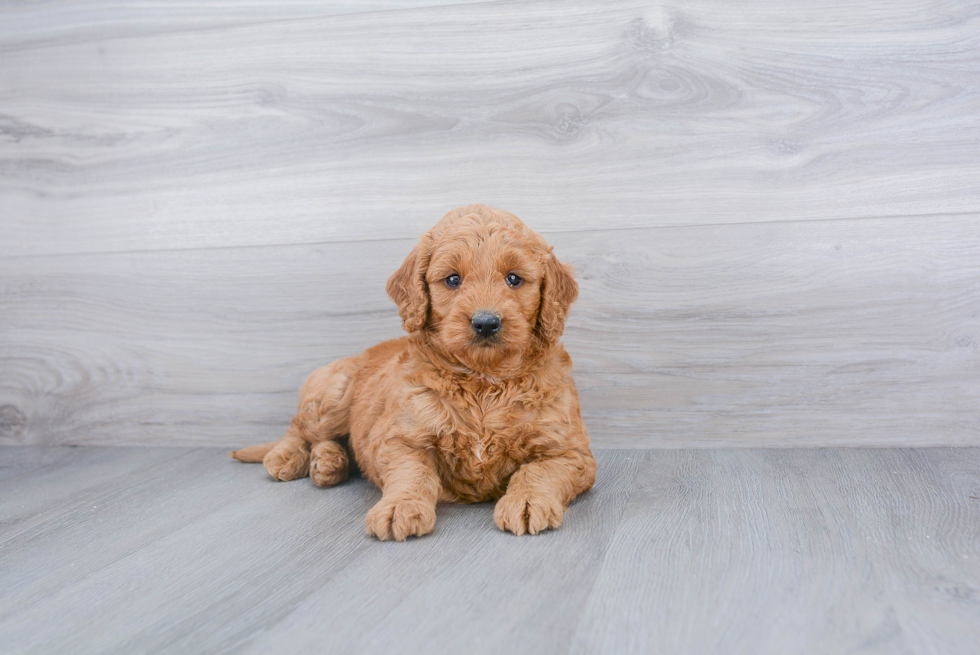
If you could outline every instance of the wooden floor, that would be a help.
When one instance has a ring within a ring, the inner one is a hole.
[[[0,448],[0,641],[4,653],[264,652],[673,653],[976,653],[980,638],[980,449],[884,449],[600,451],[597,487],[571,507],[561,530],[521,539],[495,529],[490,505],[442,506],[435,534],[405,543],[380,543],[365,536],[363,520],[379,492],[359,478],[332,490],[316,489],[308,480],[275,484],[259,466],[235,463],[217,449]]]

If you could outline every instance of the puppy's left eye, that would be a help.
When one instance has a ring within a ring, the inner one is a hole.
[[[513,287],[517,287],[521,285],[524,279],[513,273],[511,273],[506,276],[506,281],[509,286]]]

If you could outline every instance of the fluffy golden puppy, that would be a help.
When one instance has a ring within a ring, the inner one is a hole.
[[[519,535],[559,527],[568,503],[593,485],[596,470],[572,375],[572,361],[559,341],[567,313],[579,290],[568,267],[556,259],[547,243],[512,214],[481,204],[452,210],[424,236],[387,283],[387,292],[397,304],[407,337],[382,343],[355,357],[339,360],[313,372],[301,388],[299,410],[282,440],[233,452],[232,457],[247,462],[262,461],[273,479],[290,480],[309,475],[318,486],[332,486],[347,479],[351,454],[363,474],[382,490],[382,498],[367,514],[367,532],[383,540],[425,535],[435,528],[437,502],[479,502],[498,498],[493,516],[499,528]]]

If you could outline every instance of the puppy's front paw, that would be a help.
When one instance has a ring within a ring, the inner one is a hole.
[[[433,531],[436,521],[435,506],[425,501],[410,499],[390,499],[382,498],[368,513],[366,518],[367,532],[382,541],[392,539],[399,541],[404,541],[410,536],[422,536]]]
[[[502,530],[511,532],[517,535],[529,534],[533,535],[550,528],[558,528],[562,523],[564,507],[557,499],[549,495],[531,494],[524,492],[508,492],[497,502],[494,512],[494,519],[498,527]]]

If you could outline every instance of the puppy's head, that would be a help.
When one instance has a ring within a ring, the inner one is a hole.
[[[482,205],[470,205],[449,212],[420,242],[388,282],[387,291],[397,304],[406,332],[425,331],[431,344],[473,370],[490,375],[498,374],[516,367],[530,350],[557,341],[562,333],[568,309],[577,296],[578,288],[569,268],[556,259],[544,239],[529,229],[515,215]]]

